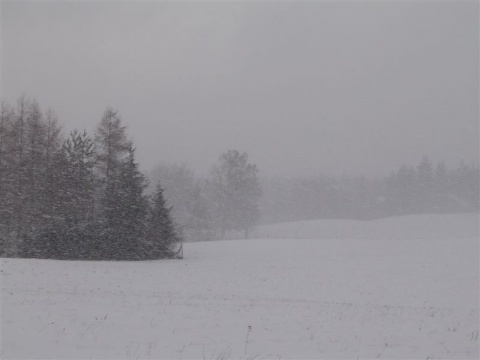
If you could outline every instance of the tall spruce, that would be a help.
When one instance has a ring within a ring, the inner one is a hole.
[[[108,107],[98,127],[95,139],[97,151],[97,169],[100,180],[98,192],[99,204],[99,219],[101,223],[101,238],[104,254],[108,257],[118,259],[141,259],[144,252],[143,248],[144,224],[148,205],[143,193],[147,185],[145,177],[141,174],[135,161],[134,150],[132,142],[127,140],[125,126],[123,126],[117,112]]]
[[[109,213],[108,218],[115,230],[116,242],[120,246],[116,249],[119,253],[118,256],[123,259],[140,259],[145,258],[147,250],[145,249],[144,232],[145,224],[148,208],[148,203],[144,191],[147,186],[147,182],[145,176],[139,171],[138,166],[135,160],[135,150],[130,143],[128,150],[128,156],[125,160],[121,162],[118,174],[118,179],[114,190],[108,193],[107,206]]]
[[[126,127],[122,125],[121,120],[117,112],[111,108],[107,108],[102,118],[100,123],[97,127],[95,136],[95,140],[97,152],[97,162],[102,182],[106,185],[115,180],[116,173],[121,162],[125,157],[131,144],[126,137]]]
[[[174,256],[177,244],[181,241],[181,235],[173,220],[172,213],[172,208],[168,207],[164,195],[164,191],[160,183],[158,183],[155,191],[151,197],[151,203],[146,230],[146,239],[151,249],[151,256],[154,258],[170,258]]]
[[[75,224],[93,219],[95,182],[94,168],[96,163],[95,149],[93,140],[88,135],[85,130],[82,134],[76,130],[70,132],[70,137],[64,142],[62,150],[62,155],[58,164],[60,179],[57,187],[60,194],[60,205],[64,214],[65,219],[68,223]]]
[[[96,212],[102,229],[100,234],[102,250],[101,251],[109,256],[114,256],[115,249],[122,253],[126,252],[122,248],[124,245],[121,232],[121,217],[118,213],[119,209],[118,204],[121,195],[119,171],[128,151],[129,143],[126,137],[126,128],[122,125],[121,120],[116,111],[110,108],[107,108],[97,128],[95,136],[96,152],[96,169],[99,179],[99,184],[96,190],[98,199]]]

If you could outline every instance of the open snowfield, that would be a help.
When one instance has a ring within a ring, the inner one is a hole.
[[[239,240],[185,244],[185,259],[141,262],[74,262],[43,260],[1,259],[1,286],[2,358],[27,358],[236,359],[400,358],[404,359],[479,358],[479,220],[476,214],[411,216],[379,220],[365,223],[345,220],[300,222],[267,226],[256,231],[261,240]]]

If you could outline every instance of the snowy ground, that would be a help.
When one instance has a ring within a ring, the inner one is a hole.
[[[104,358],[233,359],[400,358],[404,359],[463,358],[479,359],[479,221],[477,215],[430,215],[387,219],[364,223],[349,221],[318,221],[273,225],[259,229],[257,235],[277,239],[243,240],[185,244],[185,259],[133,263],[121,262],[77,262],[1,259],[2,313],[2,358]]]

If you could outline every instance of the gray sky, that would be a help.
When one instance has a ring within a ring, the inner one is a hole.
[[[67,131],[76,128],[92,131],[108,105],[118,109],[137,147],[137,156],[145,171],[161,161],[187,163],[200,173],[207,171],[222,152],[233,148],[248,152],[263,174],[291,175],[309,173],[386,175],[403,164],[417,164],[425,154],[434,161],[445,160],[448,166],[456,166],[462,158],[468,163],[479,163],[479,5],[477,1],[411,2],[402,1],[300,2],[126,2],[121,4],[108,2],[28,2],[2,1],[1,96],[12,104],[23,93],[38,100],[42,107],[53,107]]]

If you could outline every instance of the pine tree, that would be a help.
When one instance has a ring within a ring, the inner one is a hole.
[[[99,178],[99,184],[97,188],[98,209],[96,211],[102,229],[100,236],[100,248],[98,251],[108,257],[117,257],[125,255],[127,251],[124,247],[125,243],[122,232],[122,193],[120,175],[120,170],[128,152],[128,149],[131,144],[127,141],[125,127],[121,124],[121,120],[116,111],[110,108],[107,108],[97,128],[95,139],[97,160],[96,161],[96,168]]]
[[[126,127],[121,125],[121,120],[116,111],[110,108],[107,108],[96,131],[95,140],[97,152],[97,162],[99,170],[103,183],[106,185],[114,179],[120,163],[128,151],[130,144],[126,137]]]
[[[58,165],[60,178],[60,184],[56,184],[61,193],[60,206],[67,222],[71,224],[76,224],[93,219],[93,212],[95,184],[95,180],[94,169],[96,162],[95,150],[93,140],[87,135],[86,131],[79,133],[76,129],[70,133],[70,137],[64,142],[62,150],[62,155]]]
[[[151,202],[146,231],[146,239],[151,249],[151,256],[154,258],[170,258],[174,256],[177,244],[181,241],[181,235],[176,227],[172,217],[172,208],[168,206],[164,197],[164,191],[159,182],[155,191],[151,198]]]
[[[117,230],[117,241],[122,243],[121,249],[124,253],[120,256],[125,259],[141,259],[145,257],[146,253],[144,239],[144,230],[146,217],[148,209],[148,204],[147,199],[143,193],[147,185],[146,177],[139,171],[138,166],[135,160],[135,149],[130,145],[128,149],[128,157],[123,161],[119,170],[118,184],[115,194],[109,194],[114,202],[109,203],[109,209],[113,210],[109,216]]]

